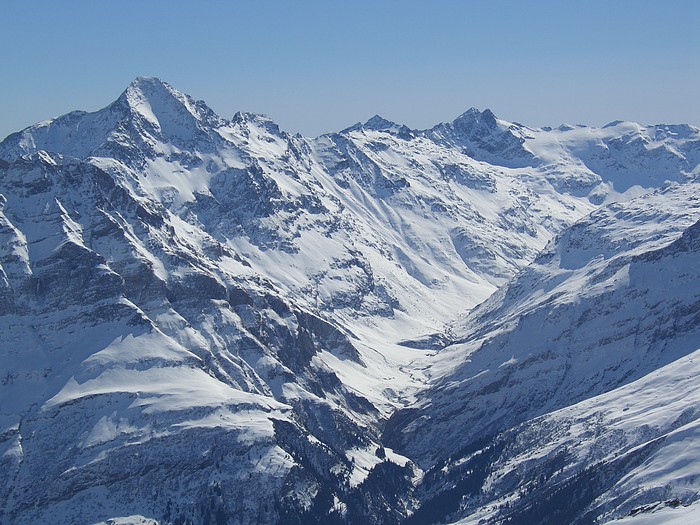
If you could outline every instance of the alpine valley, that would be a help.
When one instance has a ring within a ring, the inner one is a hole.
[[[287,134],[266,116],[239,112],[229,120],[156,78],[138,78],[108,107],[93,113],[77,111],[10,135],[0,145],[0,524],[438,524],[700,524],[700,129],[689,125],[644,125],[617,121],[600,128],[577,126],[535,129],[474,109],[428,130],[413,130],[377,116],[339,132],[311,138]]]

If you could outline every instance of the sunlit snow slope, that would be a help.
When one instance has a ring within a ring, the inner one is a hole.
[[[695,366],[700,348],[700,187],[691,182],[620,204],[612,204],[598,210],[558,235],[533,263],[455,327],[454,333],[465,340],[445,349],[433,372],[441,376],[412,407],[393,416],[385,441],[430,469],[420,486],[425,503],[415,522],[450,521],[470,515],[465,524],[485,519],[485,523],[583,523],[620,517],[659,502],[693,503],[698,497],[700,466],[697,461],[698,371]]]

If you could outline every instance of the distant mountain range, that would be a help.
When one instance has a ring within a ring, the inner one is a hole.
[[[615,122],[601,128],[575,126],[535,129],[474,109],[428,130],[413,130],[377,116],[339,132],[311,138],[287,134],[266,116],[239,112],[229,120],[156,78],[137,78],[114,103],[94,113],[77,111],[10,135],[0,145],[0,473],[0,523],[153,524],[386,524],[481,523],[485,524],[690,523],[700,515],[700,315],[700,129],[687,125],[655,125]]]

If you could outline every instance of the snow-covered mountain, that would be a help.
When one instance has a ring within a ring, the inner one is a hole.
[[[693,428],[697,423],[697,375],[692,365],[700,348],[700,273],[696,270],[700,246],[700,188],[693,182],[598,210],[561,233],[535,261],[456,326],[453,334],[462,341],[444,350],[433,374],[441,376],[413,407],[393,415],[384,440],[429,469],[420,487],[425,504],[423,515],[450,521],[469,515],[466,524],[483,518],[486,523],[585,523],[619,517],[653,502],[678,500],[689,504],[698,498],[699,471],[694,454]],[[674,457],[684,445],[689,449],[680,459]]]
[[[693,502],[697,492],[690,481],[661,493],[661,478],[674,476],[674,468],[639,472],[596,451],[615,438],[617,448],[604,449],[621,457],[649,442],[692,443],[692,431],[666,439],[692,420],[693,371],[681,365],[699,348],[695,267],[700,130],[689,126],[645,126],[617,122],[602,128],[531,129],[474,109],[429,130],[413,130],[377,116],[339,132],[312,139],[288,134],[263,115],[239,113],[229,120],[156,78],[139,78],[112,104],[94,113],[74,112],[15,133],[0,143],[0,459],[0,522],[156,523],[389,523],[511,518],[520,524],[537,505],[559,508],[547,495],[579,481],[590,466],[620,476],[597,491],[584,510],[606,519],[661,501]],[[660,394],[642,407],[684,417],[682,426],[662,418],[643,421],[617,406],[655,388]],[[646,459],[661,462],[675,448],[651,447]],[[541,470],[551,457],[564,458],[557,477]],[[675,399],[673,380],[688,394]]]

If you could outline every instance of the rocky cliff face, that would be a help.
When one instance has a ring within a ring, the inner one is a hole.
[[[661,392],[698,348],[694,264],[700,131],[687,125],[645,127],[617,122],[605,128],[532,129],[474,110],[430,130],[412,130],[377,117],[337,133],[309,139],[283,132],[267,117],[239,112],[230,121],[157,79],[137,79],[113,104],[95,113],[75,112],[13,134],[0,144],[0,466],[0,523],[72,522],[189,523],[425,523],[472,518],[527,520],[532,509],[559,508],[553,496],[539,498],[531,488],[547,486],[550,495],[590,478],[599,484],[566,517],[616,517],[659,498],[660,476],[633,470],[667,450],[650,443],[692,441],[692,429],[679,438],[665,438],[695,420],[689,404],[662,395],[649,410],[667,407],[680,423],[640,421],[606,407],[657,385]],[[629,462],[574,449],[583,442],[588,447],[630,456]],[[693,501],[693,487],[682,494],[672,486],[663,497]],[[543,439],[553,441],[550,453],[534,457]],[[554,459],[564,467],[555,477],[545,466]],[[605,445],[612,435],[626,435],[616,448]],[[683,384],[692,400],[692,381]]]

